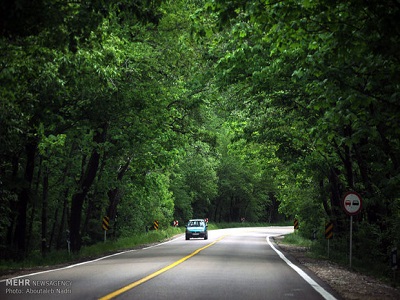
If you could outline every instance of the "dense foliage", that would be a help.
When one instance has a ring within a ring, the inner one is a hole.
[[[207,1],[204,13],[208,19],[204,26],[215,33],[198,32],[209,37],[210,55],[214,58],[216,84],[222,90],[231,94],[229,105],[240,111],[244,117],[241,137],[252,143],[262,144],[272,149],[278,160],[276,179],[281,212],[299,217],[302,233],[309,236],[316,230],[323,234],[324,223],[331,220],[334,224],[336,240],[348,239],[348,217],[342,212],[342,198],[346,191],[358,191],[363,199],[363,208],[361,213],[355,217],[358,255],[367,261],[375,260],[386,264],[388,253],[399,241],[399,207],[400,152],[399,57],[397,47],[400,37],[400,7],[397,2],[363,1],[334,2],[330,1],[216,1]],[[198,25],[205,21],[203,17],[198,17]],[[362,250],[373,248],[368,254]]]
[[[32,1],[1,1],[0,60],[0,199],[1,257],[19,258],[39,249],[45,254],[54,249],[65,249],[69,238],[73,252],[103,239],[102,216],[109,216],[111,238],[131,235],[149,229],[155,219],[165,228],[175,219],[181,224],[191,217],[205,217],[218,222],[258,221],[274,222],[285,217],[299,219],[301,232],[308,237],[317,230],[322,240],[325,221],[334,221],[335,240],[347,239],[348,219],[340,205],[345,191],[356,191],[363,196],[363,211],[355,217],[356,243],[358,250],[379,240],[379,247],[363,255],[386,260],[387,252],[400,241],[400,148],[399,61],[400,7],[396,1],[355,1],[340,3],[319,0],[259,1],[180,0],[176,1],[62,1],[46,0]]]

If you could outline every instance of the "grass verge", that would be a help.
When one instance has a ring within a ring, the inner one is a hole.
[[[14,272],[26,269],[41,268],[51,266],[63,265],[100,257],[105,255],[127,250],[144,247],[146,245],[161,242],[169,239],[176,235],[184,232],[184,228],[179,228],[171,227],[165,230],[150,231],[147,233],[133,235],[130,237],[123,237],[116,240],[108,240],[105,242],[100,242],[90,246],[82,247],[81,251],[77,254],[70,253],[66,250],[58,251],[52,251],[43,256],[39,251],[33,252],[25,259],[21,261],[0,260],[0,275],[12,274]]]
[[[312,244],[313,246],[313,241],[307,239],[296,233],[291,233],[286,235],[285,235],[283,239],[279,241],[281,242],[280,243],[292,245],[295,245],[303,247],[311,248]]]

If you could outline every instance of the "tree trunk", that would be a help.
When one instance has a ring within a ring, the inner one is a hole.
[[[11,200],[10,205],[10,219],[11,221],[7,229],[6,240],[6,245],[11,246],[13,246],[13,239],[18,215],[17,214],[18,207],[16,202]],[[15,154],[12,158],[12,165],[11,182],[17,182],[18,178],[18,170],[20,158],[19,156]],[[12,191],[16,194],[18,194],[17,189],[13,187]]]
[[[276,196],[274,192],[268,192],[268,197],[271,201],[270,205],[269,206],[269,212],[268,221],[269,223],[273,223],[278,221],[278,217],[279,211],[278,213],[279,204]]]
[[[102,195],[101,196],[102,192],[99,192],[97,189],[87,197],[88,204],[87,205],[87,210],[86,210],[84,223],[82,227],[81,234],[86,235],[92,236],[92,233],[97,233],[98,231],[93,232],[93,228],[90,227],[90,220],[98,219],[102,212],[102,203],[99,203],[98,199],[101,199]],[[97,182],[101,182],[101,178],[106,164],[106,156],[105,154],[101,160],[101,166],[97,172]],[[100,228],[100,223],[99,226]]]
[[[324,183],[323,179],[322,181],[321,179],[319,182],[320,193],[323,206],[325,211],[329,218],[331,218],[332,214],[332,210],[328,203],[328,198],[326,194]]]
[[[342,210],[341,201],[341,197],[343,193],[342,185],[338,176],[339,171],[332,167],[331,166],[329,173],[329,178],[328,176],[330,186],[331,204],[331,209],[332,213],[331,218],[334,223],[334,226],[337,232],[344,232],[346,227],[341,221],[341,217],[344,215]]]
[[[31,190],[31,186],[33,178],[35,158],[37,146],[36,142],[32,142],[27,144],[25,148],[26,154],[26,164],[24,178],[24,184],[18,196],[18,200],[17,209],[18,212],[16,228],[14,234],[14,239],[16,248],[19,256],[25,256],[26,252],[26,241],[27,209],[30,198]]]
[[[35,220],[36,212],[37,201],[33,201],[31,208],[29,222],[26,241],[26,248],[29,249],[31,248],[31,244],[33,233],[33,228]],[[38,168],[36,178],[36,182],[34,191],[33,195],[39,195],[39,190],[41,186],[42,166],[42,165],[43,160],[41,156],[38,164]]]
[[[63,245],[67,245],[67,241],[70,235],[66,232],[63,230],[69,228],[66,220],[67,220],[68,204],[69,187],[67,186],[62,195],[60,198],[61,198],[60,202],[62,202],[62,210],[60,223],[56,240],[56,248],[57,250],[61,249]],[[63,186],[65,186],[65,182],[69,172],[69,167],[71,166],[67,163],[63,171],[63,176],[61,184]],[[73,143],[70,150],[69,157],[71,157],[76,148],[76,144],[74,143]],[[56,222],[55,225],[56,227]]]
[[[350,189],[354,189],[354,181],[353,168],[351,150],[349,146],[345,145],[344,146],[344,161],[343,161],[346,173],[347,182]],[[346,137],[351,138],[352,134],[352,128],[349,126],[345,126],[344,132]]]
[[[65,245],[66,245],[66,241],[64,239],[64,228],[68,228],[68,223],[66,226],[65,224],[67,219],[66,214],[67,216],[68,206],[68,200],[69,188],[66,188],[64,192],[63,199],[63,208],[61,217],[59,230],[57,238],[56,247],[57,250],[62,248],[63,243]],[[69,234],[66,235],[68,235],[67,238],[68,239]]]
[[[55,234],[56,229],[58,222],[58,218],[60,205],[60,201],[57,201],[57,206],[54,213],[53,224],[51,228],[49,244],[48,242],[48,248],[51,249],[52,247]]]
[[[390,141],[388,139],[385,134],[385,126],[381,124],[378,124],[377,129],[380,136],[381,137],[382,145],[381,147],[384,152],[391,160],[393,164],[393,169],[397,171],[400,167],[399,159],[399,155],[398,151],[395,151],[391,145]]]
[[[54,214],[53,223],[50,235],[50,239],[48,244],[48,248],[51,249],[52,247],[54,238],[55,238],[59,215],[60,205],[63,204],[63,212],[62,219],[59,225],[61,228],[59,232],[61,232],[62,234],[64,218],[65,211],[65,199],[64,201],[62,200],[67,198],[68,193],[68,189],[67,187],[66,192],[63,193],[64,197],[58,197],[57,204]],[[69,166],[68,163],[62,172],[63,174],[62,181],[60,182],[60,186],[64,186],[65,184],[65,180],[67,176]],[[57,249],[59,249],[59,245],[60,245],[59,241],[59,237],[57,237],[56,248]]]
[[[93,183],[97,173],[99,167],[100,155],[97,149],[94,149],[91,155],[85,171],[79,182],[78,188],[77,192],[73,195],[71,203],[70,235],[71,247],[71,251],[75,253],[79,252],[81,245],[81,234],[80,230],[82,215],[82,210],[84,201]],[[97,144],[105,143],[107,125],[103,123],[103,126],[98,130],[94,136],[93,141]]]
[[[47,251],[47,218],[48,198],[48,184],[49,186],[48,177],[48,170],[46,165],[45,167],[43,181],[43,187],[42,208],[42,214],[41,218],[42,224],[41,223],[42,228],[41,233],[41,250],[42,256],[45,256]]]
[[[112,220],[114,220],[116,216],[117,211],[116,210],[121,198],[122,198],[122,194],[119,188],[117,187],[113,189],[108,191],[109,205],[107,211],[107,216]],[[124,166],[121,166],[117,176],[117,181],[121,181],[126,172],[129,168],[130,163],[132,158],[128,158],[128,159]]]

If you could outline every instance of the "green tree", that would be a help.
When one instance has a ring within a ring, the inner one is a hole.
[[[7,6],[11,16],[18,16],[25,25],[36,23],[26,31],[12,26],[13,18],[3,18],[1,46],[3,56],[1,72],[1,84],[2,107],[7,113],[1,120],[2,136],[1,158],[2,174],[2,210],[17,212],[9,216],[8,244],[25,254],[27,237],[37,232],[33,221],[38,217],[35,198],[42,193],[42,236],[48,231],[44,216],[48,216],[48,208],[54,213],[52,236],[58,226],[58,242],[63,235],[63,230],[69,225],[72,251],[78,251],[81,246],[82,234],[87,234],[92,220],[99,219],[106,206],[111,214],[115,214],[123,188],[123,179],[133,164],[135,173],[145,174],[156,168],[165,168],[176,154],[173,148],[174,143],[179,141],[170,122],[178,120],[186,108],[182,105],[177,109],[171,109],[182,87],[169,88],[178,71],[172,72],[171,54],[163,51],[166,41],[172,36],[162,36],[157,29],[161,16],[158,1],[112,2],[106,3],[57,3],[47,6],[40,2],[32,11],[28,3],[18,6]],[[57,199],[62,194],[62,213],[56,209]],[[62,140],[55,153],[51,148],[54,141]],[[54,190],[48,187],[60,184],[64,185]],[[137,181],[143,180],[143,176],[135,175]],[[30,210],[30,224],[26,224]],[[85,212],[87,217],[82,221],[82,216]],[[48,170],[51,165],[56,170]],[[106,188],[111,181],[111,188]]]
[[[209,145],[202,142],[194,142],[187,150],[186,155],[178,165],[174,173],[172,186],[171,187],[176,199],[175,215],[177,219],[184,222],[193,217],[200,218],[204,218],[208,217],[210,204],[217,194],[217,176],[216,171],[218,162],[214,157]]]
[[[397,104],[398,60],[393,42],[399,38],[393,28],[398,28],[399,7],[393,2],[388,6],[376,1],[365,3],[360,2],[332,3],[325,1],[248,2],[236,1],[208,1],[197,25],[203,20],[214,21],[215,28],[221,29],[209,40],[210,52],[215,56],[217,85],[234,95],[232,108],[239,108],[247,114],[249,121],[246,131],[248,139],[275,146],[277,155],[285,164],[281,178],[285,180],[282,186],[285,197],[280,199],[291,213],[298,212],[298,208],[314,207],[323,208],[325,216],[338,220],[344,215],[340,208],[340,200],[344,192],[349,189],[359,190],[366,199],[362,217],[367,223],[379,225],[383,235],[394,237],[392,229],[388,229],[397,216],[395,207],[399,200],[392,183],[397,182],[398,172],[398,120],[399,108]],[[293,193],[308,186],[309,194],[299,197]],[[306,209],[302,214],[305,221],[313,222]],[[391,241],[389,237],[383,247],[388,247]],[[288,206],[292,200],[300,205]],[[204,24],[204,28],[210,28],[210,24]]]

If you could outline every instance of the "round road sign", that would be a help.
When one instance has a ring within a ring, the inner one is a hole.
[[[343,207],[345,211],[348,215],[355,215],[359,213],[362,207],[362,201],[361,197],[358,193],[354,192],[348,192],[344,195],[343,200]]]

